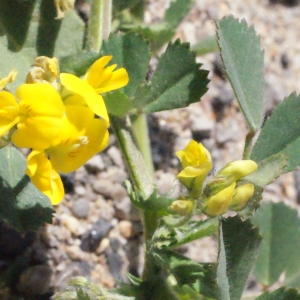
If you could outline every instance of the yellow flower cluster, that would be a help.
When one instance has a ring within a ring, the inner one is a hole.
[[[217,174],[206,186],[202,195],[203,200],[202,207],[203,212],[210,216],[218,216],[226,213],[229,209],[237,211],[245,208],[249,199],[254,195],[254,187],[252,183],[248,183],[239,185],[239,180],[252,173],[257,169],[257,164],[251,160],[241,160],[232,162],[227,165],[217,173]],[[207,175],[212,168],[212,163],[210,154],[206,148],[200,143],[199,145],[195,140],[191,140],[184,150],[178,151],[176,154],[181,161],[182,171],[176,176],[179,180],[188,190],[189,194],[188,196],[195,199],[200,198],[203,189],[203,185]]]
[[[11,141],[17,147],[33,149],[27,159],[27,168],[26,173],[37,188],[43,193],[49,197],[53,205],[57,204],[64,198],[64,190],[59,173],[66,173],[74,171],[81,166],[94,155],[102,150],[108,145],[109,135],[108,131],[109,121],[107,110],[101,94],[125,86],[128,82],[128,75],[124,67],[114,71],[116,65],[106,67],[112,56],[104,56],[95,62],[89,69],[83,79],[67,73],[59,73],[58,61],[54,58],[40,57],[36,59],[35,65],[29,73],[25,84],[20,85],[17,89],[15,95],[2,89],[16,77],[16,70],[12,71],[7,77],[0,80],[0,136]]]

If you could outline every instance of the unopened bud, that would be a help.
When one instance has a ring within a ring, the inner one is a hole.
[[[257,168],[257,163],[252,160],[238,160],[232,162],[228,164],[222,169],[218,172],[217,177],[224,178],[231,181],[231,182],[240,180],[242,178],[254,172]]]
[[[219,216],[227,212],[232,199],[233,192],[235,188],[236,183],[234,181],[230,186],[222,190],[216,194],[205,200],[204,204],[202,209],[205,214],[212,217]]]
[[[251,183],[247,183],[249,184],[244,184],[236,188],[233,193],[232,199],[230,203],[230,209],[235,211],[239,211],[245,208],[249,199],[253,196],[254,192],[254,185]]]
[[[183,216],[187,215],[193,211],[194,205],[194,201],[190,200],[175,200],[169,207],[171,211],[178,213],[178,214]]]

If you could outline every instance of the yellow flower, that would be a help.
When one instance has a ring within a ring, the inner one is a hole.
[[[28,166],[26,174],[29,175],[34,185],[43,193],[48,196],[54,205],[59,203],[62,199],[64,194],[60,178],[58,172],[66,173],[74,171],[81,166],[94,155],[102,150],[108,145],[109,135],[107,128],[107,121],[94,118],[94,114],[89,108],[69,105],[66,108],[66,113],[63,119],[63,123],[60,131],[52,142],[51,146],[43,151],[33,150],[27,160]]]
[[[232,198],[236,183],[234,181],[230,186],[222,190],[221,191],[205,200],[204,204],[202,209],[205,214],[212,217],[219,216],[227,212],[232,199]]]
[[[84,77],[88,84],[92,86],[98,94],[104,93],[109,91],[118,89],[123,87],[128,84],[129,79],[127,71],[123,68],[114,71],[117,65],[116,64],[106,67],[105,67],[112,58],[112,56],[103,56],[91,65],[91,66],[86,73]]]
[[[203,183],[207,175],[212,168],[211,156],[207,149],[200,143],[199,144],[195,141],[191,140],[184,150],[177,151],[176,154],[179,159],[180,159],[183,170],[176,176],[180,181],[190,192],[190,197],[198,197],[201,192]]]
[[[71,74],[61,73],[60,76],[61,83],[64,87],[61,94],[65,105],[76,105],[84,107],[86,106],[90,108],[94,113],[102,118],[109,124],[109,119],[106,107],[104,102],[102,96],[97,94],[95,90],[86,82]]]
[[[66,173],[74,171],[82,165],[93,156],[107,147],[109,140],[109,134],[107,128],[107,122],[101,119],[95,118],[93,113],[89,108],[77,106],[67,105],[66,108],[66,115],[63,120],[63,124],[61,130],[53,141],[50,147],[46,151],[54,168],[59,172]]]
[[[238,187],[234,190],[232,199],[230,203],[230,209],[233,210],[237,211],[241,210],[245,208],[249,199],[253,196],[254,192],[254,185],[251,183],[246,183],[248,184],[244,184]]]
[[[55,170],[43,151],[33,150],[27,158],[27,168],[26,173],[30,178],[33,184],[43,193],[50,198],[52,204],[56,205],[63,199],[64,195],[64,188],[60,177],[56,170]]]
[[[0,125],[0,137],[17,124],[17,129],[12,133],[11,140],[18,147],[27,148],[44,149],[48,147],[60,129],[62,122],[62,117],[64,113],[64,107],[60,96],[56,90],[50,84],[23,84],[16,90],[16,97],[20,100],[18,104],[13,95],[5,91],[0,91],[0,114],[1,118]]]

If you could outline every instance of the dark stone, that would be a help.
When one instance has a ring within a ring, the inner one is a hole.
[[[283,69],[288,69],[289,67],[289,59],[286,53],[285,53],[283,54],[282,54],[281,58],[281,62]]]
[[[104,220],[100,220],[93,225],[92,229],[84,234],[83,235],[81,239],[81,246],[80,246],[83,251],[91,252],[95,252],[101,240],[105,237],[106,237],[112,227],[112,225],[108,222]]]
[[[74,193],[74,184],[75,176],[75,172],[71,172],[73,173],[65,174],[61,174],[61,178],[64,186],[65,191],[67,194],[71,194]]]

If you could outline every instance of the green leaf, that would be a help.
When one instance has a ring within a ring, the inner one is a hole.
[[[300,300],[300,295],[298,290],[294,289],[287,289],[283,287],[280,288],[272,292],[267,291],[267,292],[256,298],[254,299],[257,300]]]
[[[0,52],[1,62],[0,75],[0,79],[7,76],[9,72],[16,68],[18,72],[18,74],[14,82],[13,82],[7,86],[7,89],[14,92],[17,87],[25,81],[28,72],[33,61],[32,61],[26,56],[25,56],[23,51],[16,53],[14,53],[8,50],[6,37],[0,37]]]
[[[269,184],[281,175],[282,175],[284,167],[286,167],[287,163],[288,163],[286,155],[282,154],[278,154],[270,157],[264,160],[259,162],[257,170],[253,173],[245,177],[242,181],[245,182],[252,182],[257,185],[263,188],[264,187]]]
[[[288,164],[284,171],[285,172],[289,172],[296,169],[300,164],[300,158],[299,154],[300,146],[300,122],[298,122],[300,106],[300,97],[293,93],[282,102],[277,105],[272,114],[267,120],[264,125],[256,143],[253,148],[251,158],[257,162],[259,162],[276,154],[280,153],[286,155],[288,159]]]
[[[101,56],[99,54],[95,52],[79,51],[78,53],[67,56],[61,57],[59,61],[60,69],[61,72],[69,73],[73,74],[77,76],[82,76],[86,73],[87,69]]]
[[[52,223],[52,217],[53,209],[49,199],[38,191],[31,183],[29,177],[25,175],[26,163],[24,156],[16,149],[10,146],[0,149],[0,218],[12,227],[22,231],[35,230],[47,223]]]
[[[218,41],[224,66],[230,82],[241,108],[250,128],[254,131],[259,129],[263,120],[264,77],[264,53],[260,48],[260,43],[259,38],[256,34],[253,26],[249,27],[244,19],[240,22],[232,16],[228,16],[216,23],[217,29]]]
[[[214,35],[212,36],[206,37],[196,44],[192,46],[192,50],[196,52],[198,56],[199,55],[205,55],[205,54],[219,51],[218,42],[217,44],[217,39],[216,35]]]
[[[297,216],[297,211],[288,207],[282,203],[263,203],[259,210],[257,212],[252,218],[253,225],[259,226],[263,239],[259,251],[259,255],[256,264],[254,274],[257,280],[264,285],[269,286],[276,282],[281,274],[289,269],[288,273],[290,277],[296,272],[300,270],[300,264],[298,255],[300,247],[300,220]]]
[[[56,9],[55,5],[53,1],[46,0],[42,0],[40,6],[39,15],[39,19],[38,17],[39,22],[37,34],[36,47],[38,56],[45,56],[52,57],[54,52],[55,45],[62,22],[62,20],[56,19],[57,14],[56,13]],[[69,32],[69,36],[75,35]]]
[[[170,27],[169,24],[165,23],[159,23],[157,24],[152,24],[148,25],[140,24],[140,25],[136,27],[131,26],[128,28],[130,28],[135,32],[140,35],[150,43],[150,47],[152,52],[156,52],[158,50],[165,44],[168,42],[170,42],[171,38],[175,35],[175,29]]]
[[[155,251],[154,257],[157,261],[168,273],[172,274],[175,278],[179,288],[181,288],[187,285],[189,286],[198,293],[210,297],[219,299],[218,289],[216,279],[216,264],[201,264],[189,259],[182,255],[172,251],[163,251]]]
[[[8,48],[12,51],[20,51],[24,45],[27,35],[32,14],[36,0],[21,1],[15,0],[2,0],[0,3],[0,26],[6,35],[8,42]]]
[[[259,245],[261,241],[261,237],[259,235],[258,229],[253,227],[249,220],[243,221],[237,216],[224,219],[222,219],[220,225],[219,250],[219,259],[218,257],[219,264],[217,274],[217,278],[222,300],[239,300],[241,297],[250,272],[255,261]]]
[[[105,103],[105,104],[109,113],[114,115],[117,116],[121,117],[128,113],[131,107],[131,99],[130,99],[123,93],[119,91],[114,91],[112,92],[107,93],[103,96]]]
[[[152,77],[150,82],[139,89],[134,100],[133,107],[140,109],[146,113],[150,113],[159,111],[185,107],[192,103],[199,101],[201,96],[207,91],[207,85],[209,81],[207,78],[208,71],[198,69],[202,65],[195,62],[195,53],[191,52],[188,44],[181,44],[178,40],[174,43],[169,45],[165,53],[161,56],[157,68]]]
[[[218,218],[209,218],[209,219],[202,221],[197,221],[191,220],[184,225],[180,227],[176,228],[176,235],[172,236],[171,242],[170,243],[170,247],[174,248],[188,243],[201,238],[205,236],[210,236],[217,232],[218,226]]]
[[[85,26],[83,22],[79,17],[75,11],[71,11],[63,20],[55,43],[54,54],[55,57],[59,58],[71,55],[76,54],[82,50],[84,33],[85,29]]]
[[[174,27],[176,28],[182,20],[184,18],[185,18],[195,1],[193,0],[172,0],[170,4],[169,8],[167,9],[164,17],[164,21],[168,24],[170,28]]]
[[[146,211],[151,212],[149,211],[165,213],[169,212],[168,207],[173,203],[174,199],[170,197],[169,193],[168,193],[164,195],[158,195],[158,189],[154,188],[153,192],[145,200],[139,191],[134,191],[129,181],[125,181],[124,183],[126,187],[128,194],[133,205],[137,208],[143,211]]]
[[[110,35],[109,39],[103,43],[102,50],[102,55],[113,55],[113,60],[110,62],[118,65],[118,68],[123,67],[126,69],[129,75],[129,81],[128,85],[124,87],[124,93],[129,97],[135,96],[134,95],[138,86],[145,81],[146,74],[148,66],[150,59],[150,55],[147,43],[143,39],[142,37],[137,35],[133,33],[127,33],[123,35]]]

